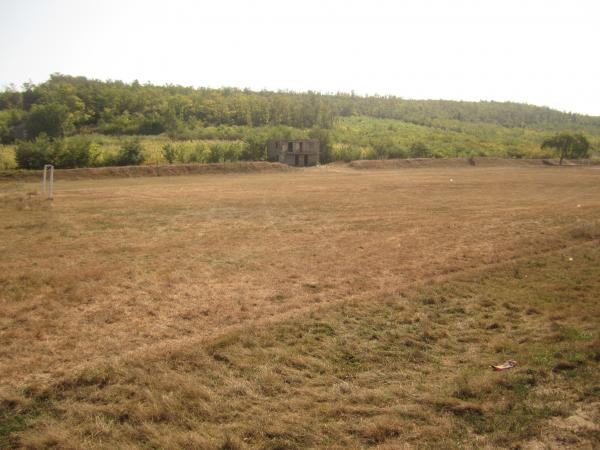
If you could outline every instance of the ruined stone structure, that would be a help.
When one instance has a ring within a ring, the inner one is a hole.
[[[319,163],[319,141],[316,139],[292,140],[271,140],[267,142],[268,160],[283,163],[294,166],[313,166]]]

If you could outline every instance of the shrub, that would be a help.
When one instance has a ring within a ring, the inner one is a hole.
[[[373,149],[374,153],[374,157],[377,159],[387,159],[389,156],[389,148],[382,142],[373,142],[371,145]]]
[[[130,114],[127,110],[121,114],[117,115],[113,115],[103,114],[99,122],[99,131],[105,134],[114,135],[129,135],[136,134],[139,130],[142,117],[138,114]]]
[[[389,149],[389,158],[399,159],[403,158],[407,158],[409,156],[407,151],[397,143],[393,143]]]
[[[162,147],[162,154],[167,163],[172,164],[175,162],[176,158],[176,150],[174,145],[170,144],[167,144]]]
[[[83,137],[71,138],[68,142],[66,142],[56,147],[55,164],[57,168],[71,168],[88,167],[94,164],[98,155],[93,152],[94,148],[95,148],[93,143],[89,138]],[[55,144],[59,142],[56,140]]]
[[[331,162],[333,159],[333,146],[331,134],[327,129],[319,128],[313,128],[309,133],[309,137],[314,139],[318,139],[320,144],[319,156],[319,160],[321,164],[325,164]]]
[[[26,169],[42,169],[45,164],[51,164],[58,168],[69,168],[88,167],[96,161],[98,154],[94,151],[95,147],[93,141],[84,137],[74,138],[68,141],[61,139],[52,139],[43,132],[33,141],[22,141],[18,143],[15,152],[15,158],[19,168]]]
[[[123,145],[116,156],[109,158],[107,162],[111,165],[123,166],[132,165],[140,165],[144,162],[145,158],[142,152],[143,151],[141,143],[138,138],[127,142]]]
[[[245,146],[244,144],[243,152],[240,159],[253,161],[258,160],[262,160],[266,159],[266,140],[260,137],[256,136],[248,135],[244,140]]]
[[[342,144],[335,149],[334,159],[343,161],[348,162],[361,159],[362,153],[361,148],[350,144]]]
[[[209,145],[208,150],[208,155],[207,162],[210,163],[216,163],[221,162],[221,148],[219,144],[220,143],[214,143]]]
[[[523,151],[516,147],[509,147],[506,151],[507,156],[511,158],[515,158],[520,159],[524,157],[524,155]]]
[[[42,169],[45,164],[56,164],[57,148],[56,142],[54,141],[44,133],[41,133],[35,141],[22,141],[18,143],[15,152],[15,157],[19,168],[26,169]]]
[[[377,159],[400,158],[406,158],[407,154],[406,150],[401,147],[399,143],[395,142],[391,139],[382,139],[374,140],[370,143],[373,149],[374,157]]]
[[[432,151],[423,143],[419,141],[413,142],[411,146],[409,151],[410,157],[415,158],[431,158],[433,155]]]
[[[199,142],[194,148],[188,159],[189,162],[196,162],[203,163],[208,161],[208,155],[209,149],[205,143]]]
[[[246,145],[241,142],[228,142],[223,144],[222,160],[228,162],[238,161],[238,160],[242,159]]]
[[[41,105],[34,105],[29,114],[26,123],[27,134],[30,138],[34,138],[43,133],[51,137],[62,137],[72,126],[69,120],[69,111],[67,107],[63,105],[55,103]]]
[[[182,144],[178,144],[174,146],[175,150],[175,162],[181,163],[185,163],[187,161],[186,158],[186,148],[190,145]]]
[[[158,114],[152,114],[152,117],[144,117],[141,121],[138,128],[138,133],[145,135],[157,135],[164,132],[167,129],[161,118]]]
[[[239,141],[235,142],[219,141],[221,142],[215,142],[208,144],[207,149],[205,146],[204,159],[202,162],[214,163],[225,162],[234,162],[243,159],[247,147],[245,143]]]

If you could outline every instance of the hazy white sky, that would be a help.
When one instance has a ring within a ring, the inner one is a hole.
[[[207,1],[175,0],[164,1],[144,0],[0,0],[0,86],[28,81],[42,82],[53,72],[103,79],[218,87],[224,86],[330,92],[351,91],[362,94],[391,94],[409,98],[515,101],[544,105],[563,110],[600,115],[600,0],[405,0],[317,0]]]

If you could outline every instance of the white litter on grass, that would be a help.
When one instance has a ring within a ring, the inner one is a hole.
[[[452,178],[448,181],[453,182],[453,179]]]
[[[509,360],[501,364],[495,365],[491,365],[490,367],[495,371],[501,371],[513,368],[517,366],[517,361],[513,360]]]
[[[573,258],[571,257],[568,258],[569,261],[573,261]]]
[[[581,206],[583,205],[579,204],[578,203],[577,208],[581,208]]]

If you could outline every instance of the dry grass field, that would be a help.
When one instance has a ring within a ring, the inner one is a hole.
[[[286,172],[57,181],[52,204],[35,194],[37,183],[9,181],[0,184],[0,448],[186,448],[203,449],[388,448],[597,448],[600,444],[600,176],[599,167],[449,167],[385,170],[334,165]],[[517,369],[492,373],[489,364],[517,359]]]

